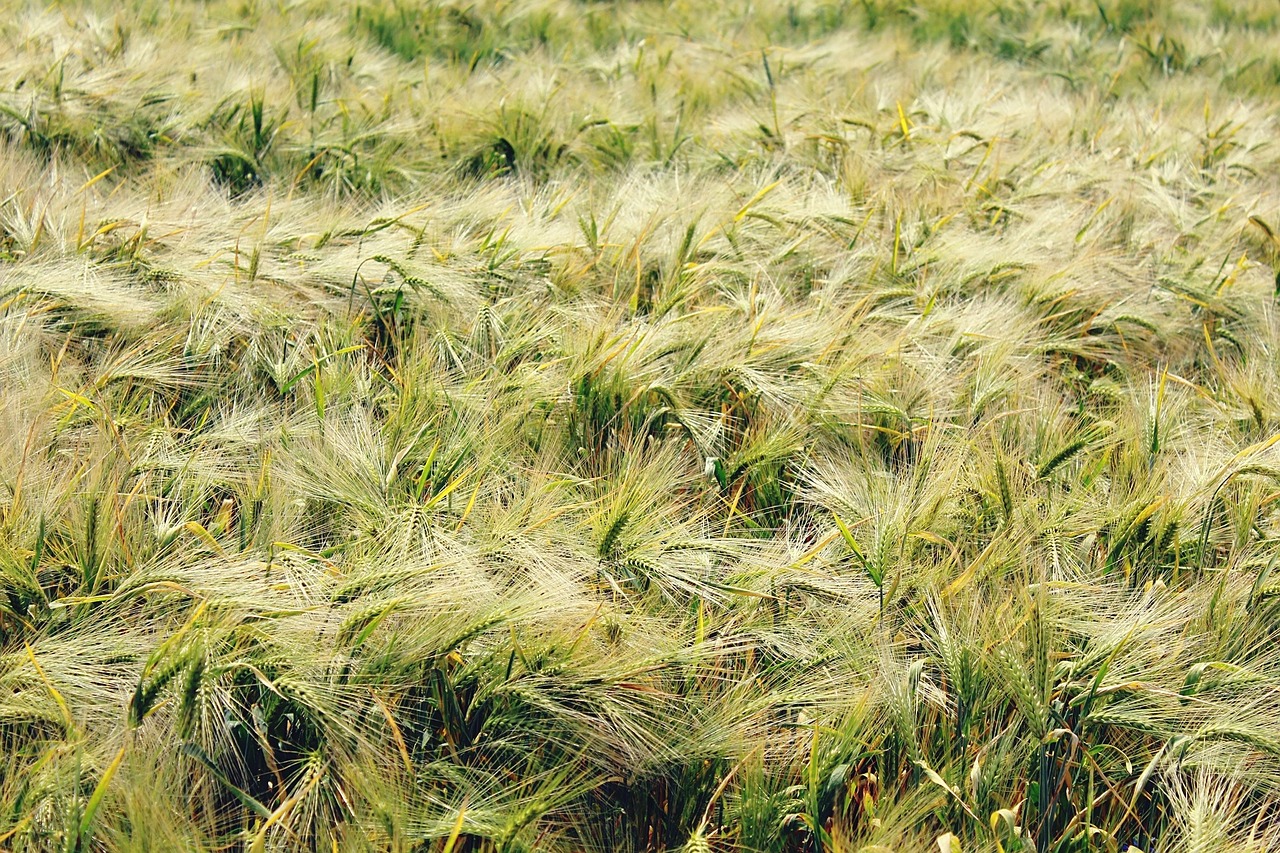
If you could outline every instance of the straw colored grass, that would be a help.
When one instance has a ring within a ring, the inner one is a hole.
[[[1263,851],[1280,847],[1280,515],[1280,152],[1280,16],[1271,3],[1174,0],[673,2],[130,2],[8,5],[0,30],[0,849],[19,851],[915,851]]]

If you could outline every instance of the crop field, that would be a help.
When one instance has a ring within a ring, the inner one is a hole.
[[[0,851],[226,851],[940,853],[1260,853],[1280,849],[1280,10],[1272,0],[127,0],[8,1],[0,18]]]

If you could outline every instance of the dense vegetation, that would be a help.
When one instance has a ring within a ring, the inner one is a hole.
[[[0,848],[18,851],[885,851],[1259,851],[1280,849],[1280,149],[1280,8],[1270,0],[732,0],[537,0],[94,2],[5,5],[0,49]]]

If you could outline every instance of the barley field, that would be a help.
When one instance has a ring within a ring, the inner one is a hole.
[[[0,23],[0,851],[247,851],[935,853],[1203,853],[1280,850],[1280,6],[1269,0],[125,0],[8,1]]]

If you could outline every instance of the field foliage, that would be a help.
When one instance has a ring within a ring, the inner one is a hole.
[[[1280,9],[1270,0],[626,0],[279,0],[8,3],[0,27],[0,849],[19,851],[855,851],[1204,853],[1280,850]]]

